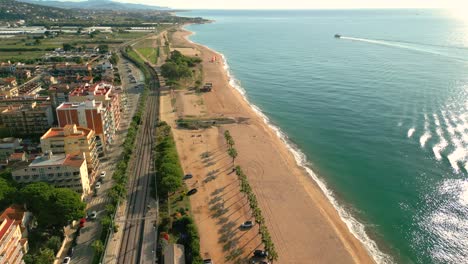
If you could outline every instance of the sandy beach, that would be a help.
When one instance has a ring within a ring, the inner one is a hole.
[[[256,227],[248,231],[242,231],[237,228],[244,220],[252,220],[251,213],[244,195],[240,193],[236,175],[232,172],[232,161],[226,153],[226,146],[223,135],[224,131],[228,129],[235,140],[239,155],[235,162],[243,168],[257,197],[279,255],[278,263],[374,263],[365,248],[350,232],[322,191],[304,169],[298,166],[292,154],[287,147],[275,133],[253,110],[238,91],[229,85],[229,80],[220,55],[209,49],[185,40],[191,32],[180,30],[172,34],[171,47],[189,55],[197,54],[202,60],[204,81],[213,83],[214,91],[200,95],[188,90],[166,91],[161,92],[161,118],[172,126],[182,164],[186,172],[191,172],[195,177],[186,182],[189,188],[198,188],[198,193],[191,197],[192,210],[200,233],[202,257],[210,257],[217,263],[243,263],[251,255],[253,250],[261,247],[261,240]],[[240,121],[234,124],[224,125],[202,130],[186,130],[176,129],[175,120],[181,117],[230,117]],[[218,58],[217,62],[209,62],[214,55]]]

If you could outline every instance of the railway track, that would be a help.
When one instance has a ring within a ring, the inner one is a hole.
[[[152,164],[153,164],[152,150],[154,145],[155,130],[159,114],[158,85],[158,81],[156,73],[150,66],[144,65],[150,69],[151,76],[150,87],[141,124],[135,142],[136,148],[133,154],[134,161],[129,179],[127,198],[128,203],[127,206],[126,218],[132,221],[124,221],[123,234],[119,253],[117,263],[122,264],[132,264],[143,263],[142,256],[142,250],[147,247],[144,245],[144,233],[145,221],[155,221],[144,216],[149,208],[150,190],[151,179],[154,175]]]

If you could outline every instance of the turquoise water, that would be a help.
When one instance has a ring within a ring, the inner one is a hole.
[[[468,46],[468,23],[440,10],[331,10],[327,11],[193,11],[181,15],[200,16],[216,20],[213,24],[187,26],[196,33],[191,40],[208,46],[224,54],[236,83],[245,90],[248,100],[259,107],[266,116],[288,136],[290,141],[306,155],[309,167],[323,180],[344,209],[366,227],[367,236],[377,243],[379,250],[390,256],[396,263],[468,263]],[[355,233],[359,231],[359,225],[347,218]],[[369,244],[364,235],[357,234],[361,240]],[[335,32],[343,35],[341,39],[334,39]]]

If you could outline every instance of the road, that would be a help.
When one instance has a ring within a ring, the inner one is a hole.
[[[120,264],[147,263],[154,263],[151,254],[146,254],[147,249],[153,248],[154,240],[145,238],[148,223],[155,223],[157,214],[154,213],[146,215],[151,208],[150,203],[150,190],[151,178],[154,177],[152,152],[154,145],[155,130],[159,114],[158,87],[156,75],[155,73],[150,83],[150,89],[146,103],[140,127],[136,141],[136,147],[133,154],[133,162],[129,179],[127,198],[127,210],[125,216],[122,238],[117,262]]]
[[[94,254],[91,244],[94,240],[98,239],[102,228],[100,222],[102,214],[98,214],[104,211],[105,207],[109,202],[107,195],[107,191],[111,188],[113,183],[112,176],[116,165],[121,157],[122,150],[120,146],[122,145],[127,133],[129,125],[137,107],[139,98],[142,90],[133,87],[141,83],[137,77],[138,82],[133,85],[129,84],[127,74],[124,70],[124,64],[125,60],[118,65],[120,71],[124,93],[122,95],[122,117],[120,125],[121,126],[117,133],[115,142],[110,147],[105,161],[101,162],[100,169],[106,171],[107,176],[96,198],[91,195],[87,198],[87,212],[94,211],[98,211],[97,220],[87,222],[80,235],[77,240],[77,244],[72,259],[73,263],[80,263],[87,264],[92,262]],[[132,68],[134,74],[140,74],[137,70]]]

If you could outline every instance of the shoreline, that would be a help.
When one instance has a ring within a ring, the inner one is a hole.
[[[307,157],[300,147],[293,143],[285,132],[278,125],[273,123],[263,112],[261,109],[249,100],[246,90],[241,86],[231,70],[225,55],[205,45],[190,40],[189,37],[195,35],[196,33],[186,28],[187,25],[182,27],[182,29],[190,33],[184,36],[187,42],[197,46],[201,46],[222,57],[223,61],[223,68],[229,80],[229,86],[235,90],[257,115],[275,134],[285,145],[290,152],[294,157],[297,165],[305,170],[310,177],[316,184],[327,198],[331,205],[334,207],[341,219],[346,225],[348,230],[355,238],[359,240],[375,263],[393,263],[394,261],[391,256],[379,250],[377,243],[368,236],[365,230],[365,225],[359,221],[341,205],[335,196],[332,190],[328,188],[327,183],[308,166],[308,161]]]
[[[223,148],[223,131],[228,128],[236,142],[239,155],[235,162],[244,169],[256,195],[279,255],[279,263],[310,263],[306,260],[313,259],[319,263],[376,263],[375,257],[353,233],[328,196],[330,192],[321,181],[310,175],[311,170],[304,166],[306,161],[303,154],[288,140],[286,135],[265,116],[258,107],[248,101],[242,88],[238,86],[223,55],[210,48],[193,42],[186,37],[191,33],[183,28],[173,34],[172,44],[173,48],[190,48],[196,50],[202,60],[204,80],[210,80],[215,88],[212,92],[199,95],[183,90],[162,97],[163,104],[162,118],[174,126],[176,117],[190,116],[207,117],[227,117],[243,119],[248,121],[203,130],[189,131],[174,129],[178,147],[184,169],[202,175],[207,172],[199,163],[196,157],[200,148],[207,150]],[[207,209],[206,204],[210,198],[208,194],[216,191],[210,183],[202,183],[200,196],[191,197],[192,208],[201,234],[201,250],[215,252],[214,262],[228,263],[226,253],[219,241],[219,237],[213,227],[217,222]],[[250,213],[241,207],[237,209],[242,215],[235,220],[248,218]],[[193,132],[202,137],[203,146],[196,146]],[[226,183],[229,178],[229,174],[216,179],[214,184]],[[224,59],[213,62],[209,62],[213,56]],[[247,249],[258,248],[259,245],[247,245]],[[233,200],[240,202],[244,198],[240,196]],[[201,99],[203,104],[194,103]],[[213,221],[208,226],[207,221]],[[170,100],[177,100],[175,104]]]

